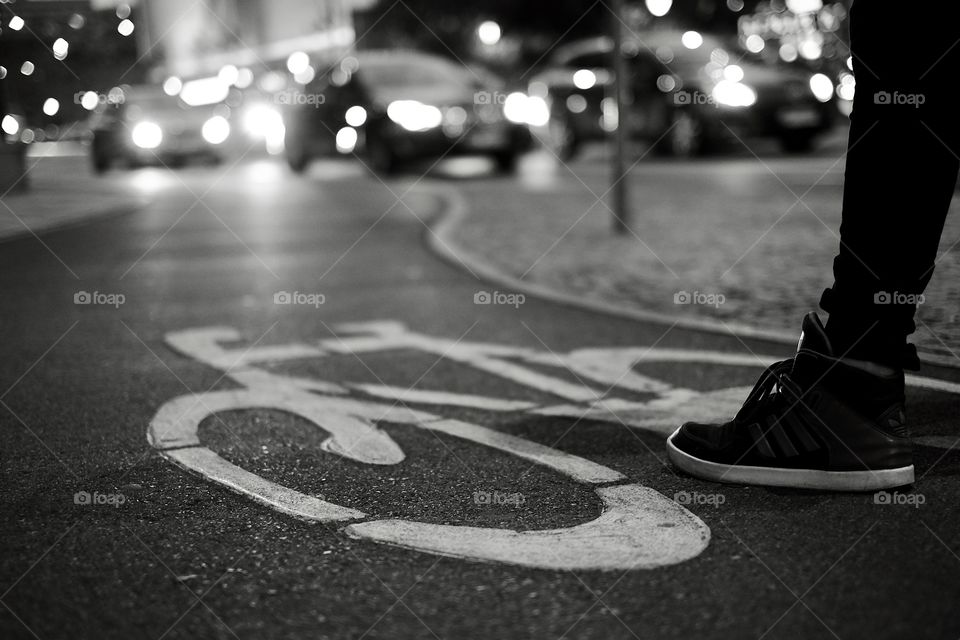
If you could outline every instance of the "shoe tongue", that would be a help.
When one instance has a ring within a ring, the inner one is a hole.
[[[798,354],[802,351],[811,352],[828,356],[834,356],[833,349],[824,327],[818,316],[815,312],[810,312],[803,318],[801,333],[797,348]],[[800,358],[795,359],[794,369],[796,370]]]

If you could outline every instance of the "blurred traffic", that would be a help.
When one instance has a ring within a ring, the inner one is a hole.
[[[495,171],[510,173],[523,153],[538,149],[565,163],[592,144],[606,144],[618,132],[656,154],[685,158],[741,152],[747,140],[771,139],[787,153],[808,153],[824,135],[844,125],[856,87],[846,44],[846,4],[804,0],[745,3],[741,0],[691,7],[658,0],[627,4],[624,14],[625,101],[618,107],[613,90],[613,48],[609,12],[562,3],[552,10],[544,5],[539,27],[519,8],[494,16],[484,7],[431,7],[436,23],[411,21],[377,2],[294,1],[279,9],[266,2],[227,2],[214,6],[177,2],[3,2],[0,79],[5,175],[16,177],[26,145],[70,141],[82,143],[94,172],[154,165],[175,168],[191,162],[221,162],[270,155],[300,173],[316,158],[349,156],[375,172],[389,175],[458,155],[489,157]]]

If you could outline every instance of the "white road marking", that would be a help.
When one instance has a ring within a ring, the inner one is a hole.
[[[372,396],[395,400],[400,402],[465,407],[507,412],[525,410],[535,408],[536,404],[528,401],[508,400],[475,395],[454,393],[441,391],[432,391],[373,384],[352,384],[351,387]]]
[[[374,420],[408,422],[417,415],[404,409],[388,406],[384,408],[338,398],[318,396],[294,388],[290,389],[269,388],[261,389],[250,388],[181,396],[163,405],[149,425],[148,439],[156,447],[162,449],[200,446],[198,431],[200,422],[208,416],[220,411],[263,408],[283,411],[299,416],[330,433],[330,437],[322,445],[323,449],[367,464],[384,465],[396,464],[404,460],[404,453],[389,436],[375,426]]]
[[[576,481],[586,483],[602,483],[622,481],[627,478],[620,473],[585,459],[550,447],[488,428],[455,420],[443,420],[436,422],[426,423],[425,427],[490,447],[545,466],[565,475]]]
[[[248,348],[225,349],[218,343],[238,341],[244,337],[232,327],[211,327],[169,333],[165,338],[168,345],[182,354],[228,373],[240,382],[248,386],[273,384],[288,385],[295,379],[285,376],[278,376],[267,371],[248,368],[254,364],[326,356],[325,352],[311,345],[303,344],[256,346]],[[296,384],[302,388],[327,393],[346,393],[345,389],[334,383],[296,378]]]
[[[183,467],[204,477],[280,512],[310,521],[329,522],[360,519],[366,516],[363,512],[327,502],[321,499],[274,483],[241,468],[227,461],[206,447],[191,447],[187,448],[165,451],[163,455]]]
[[[660,362],[760,368],[776,358],[711,351],[636,347],[581,349],[559,354],[500,344],[457,342],[408,331],[400,322],[382,321],[338,325],[337,330],[351,335],[320,341],[319,347],[305,344],[226,348],[219,343],[241,341],[240,332],[227,326],[172,332],[166,340],[176,350],[218,369],[243,388],[174,398],[158,410],[148,429],[149,442],[175,463],[283,513],[320,522],[363,520],[368,515],[273,483],[227,461],[200,443],[198,428],[203,419],[220,411],[261,408],[283,411],[301,417],[329,434],[320,447],[324,450],[365,464],[394,465],[405,460],[405,454],[379,423],[404,424],[447,434],[542,465],[577,481],[593,485],[625,481],[625,475],[597,463],[493,429],[405,407],[406,403],[603,420],[668,435],[683,420],[714,420],[735,415],[750,387],[732,387],[703,392],[674,385],[634,370],[638,364]],[[698,555],[709,544],[709,528],[692,513],[650,488],[630,484],[595,488],[605,507],[600,517],[577,526],[543,532],[442,525],[401,520],[377,520],[350,524],[346,532],[355,537],[441,555],[551,569],[611,569],[650,568],[683,562]],[[410,349],[433,354],[565,400],[553,406],[452,392],[302,378],[264,370],[255,365],[338,354],[379,352]],[[959,384],[908,375],[909,385],[960,394]],[[559,369],[597,384],[597,389],[524,366]],[[954,444],[945,437],[927,437],[917,442],[947,449]],[[633,401],[600,390],[619,389],[651,397]],[[352,391],[396,402],[392,405],[346,396]]]
[[[613,570],[650,569],[682,562],[698,556],[709,544],[710,530],[705,524],[685,509],[652,489],[632,484],[597,489],[605,511],[592,521],[569,528],[521,532],[510,530],[444,525],[398,520],[381,520],[348,525],[345,532],[354,537],[447,556],[552,570]]]
[[[321,346],[326,349],[357,354],[373,351],[411,349],[433,354],[515,382],[524,386],[573,401],[591,401],[599,398],[599,392],[583,385],[569,382],[564,379],[546,375],[502,359],[508,357],[520,358],[536,353],[529,350],[512,346],[448,340],[402,330],[403,326],[393,322],[378,321],[367,323],[353,323],[336,326],[338,330],[373,333],[373,337],[349,338],[340,338],[322,341]]]

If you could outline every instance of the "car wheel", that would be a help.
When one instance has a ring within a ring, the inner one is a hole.
[[[91,149],[91,165],[94,172],[99,175],[104,173],[111,167],[111,158],[105,142],[99,135],[95,133],[92,140]]]
[[[666,144],[670,155],[680,158],[690,158],[698,155],[705,149],[703,127],[698,117],[687,109],[676,110],[671,119],[671,127],[667,135]]]
[[[303,173],[308,165],[310,160],[302,143],[293,139],[289,139],[285,141],[285,155],[288,166],[294,173]]]
[[[94,173],[99,175],[104,173],[109,170],[111,163],[110,158],[105,154],[95,151],[91,155],[92,166]]]
[[[515,172],[518,164],[519,154],[513,149],[498,152],[492,156],[498,173],[505,174],[511,174]]]
[[[783,151],[789,153],[803,153],[811,151],[814,145],[814,135],[806,132],[791,132],[780,135],[780,144]]]

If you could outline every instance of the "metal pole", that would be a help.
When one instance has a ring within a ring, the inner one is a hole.
[[[626,150],[626,112],[625,108],[627,83],[626,61],[622,53],[623,33],[623,0],[611,0],[612,26],[613,37],[612,66],[614,74],[614,94],[616,106],[616,127],[613,132],[614,152],[612,156],[612,193],[615,233],[624,234],[628,231],[629,218],[628,190],[625,176],[626,166],[625,156]]]

